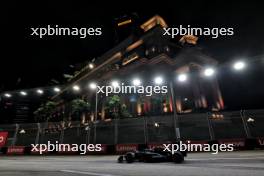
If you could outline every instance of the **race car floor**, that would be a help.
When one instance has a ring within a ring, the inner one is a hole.
[[[183,164],[166,163],[134,163],[130,164],[124,163],[121,164],[116,162],[118,156],[0,156],[0,176],[59,176],[118,176],[250,176],[259,176],[264,175],[264,150],[260,150],[256,151],[244,151],[220,153],[216,155],[208,153],[190,153]]]

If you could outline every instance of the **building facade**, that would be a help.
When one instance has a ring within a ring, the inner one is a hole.
[[[202,76],[204,69],[208,66],[217,66],[217,61],[204,53],[202,49],[197,46],[198,38],[194,36],[178,36],[176,40],[164,35],[164,28],[168,26],[165,21],[159,16],[155,16],[139,26],[141,33],[136,35],[132,35],[104,54],[94,62],[95,66],[92,70],[88,65],[78,72],[69,82],[68,86],[52,98],[56,101],[60,103],[59,109],[65,113],[67,108],[67,101],[76,95],[71,93],[72,85],[77,84],[85,87],[90,82],[94,81],[101,85],[107,85],[112,80],[121,80],[129,85],[132,78],[141,77],[143,84],[151,84],[151,81],[155,75],[163,75],[167,82],[173,82],[173,90],[175,102],[175,108],[174,108],[172,99],[169,94],[163,95],[158,94],[149,97],[135,94],[126,94],[118,95],[125,106],[132,116],[159,115],[171,113],[176,109],[177,113],[185,113],[203,110],[207,111],[216,110],[220,110],[224,108],[224,104],[220,89],[216,77],[207,79]],[[102,95],[98,95],[98,119],[109,119],[107,111],[105,107],[105,103],[108,97]],[[95,92],[88,89],[80,92],[78,96],[91,102],[93,107],[95,103]],[[188,81],[182,83],[178,83],[175,76],[183,73],[188,75]]]

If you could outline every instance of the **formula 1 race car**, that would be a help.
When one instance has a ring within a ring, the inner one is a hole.
[[[165,151],[161,148],[157,148],[153,149],[145,149],[140,151],[128,152],[124,155],[119,156],[118,159],[118,163],[122,163],[125,161],[128,163],[132,163],[136,161],[141,162],[147,162],[151,163],[156,162],[168,162],[181,163],[184,161],[184,157],[188,156],[187,155],[187,153],[183,152],[175,152],[173,155],[171,152]]]

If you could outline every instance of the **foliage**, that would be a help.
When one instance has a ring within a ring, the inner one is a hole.
[[[49,101],[45,103],[40,106],[34,113],[35,116],[38,122],[44,121],[48,121],[51,117],[53,112],[54,112],[56,105],[56,103],[52,101]]]
[[[125,104],[121,104],[121,101],[119,96],[118,95],[114,95],[114,96],[108,98],[106,104],[106,109],[108,109],[111,116],[116,119],[117,118],[126,118],[131,117],[133,116],[129,113]]]
[[[86,101],[81,99],[75,99],[73,100],[72,100],[70,104],[71,106],[71,111],[73,119],[74,120],[80,120],[81,116],[81,114],[86,113],[84,112],[88,112],[90,111],[90,107],[91,107],[89,102]]]
[[[108,98],[106,104],[106,109],[108,109],[110,113],[110,115],[114,118],[118,118],[119,114],[120,104],[120,97],[116,95],[113,96],[109,97]]]
[[[71,105],[72,113],[75,114],[79,114],[81,113],[90,111],[90,103],[84,100],[80,99],[75,99],[71,101]]]

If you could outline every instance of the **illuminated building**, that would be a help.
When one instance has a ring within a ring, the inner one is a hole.
[[[140,77],[145,83],[150,81],[155,74],[171,75],[165,77],[165,79],[175,81],[174,85],[176,101],[176,108],[178,113],[190,112],[203,109],[206,110],[220,110],[224,108],[224,102],[218,84],[216,77],[206,78],[202,74],[207,65],[213,66],[217,66],[217,61],[204,53],[197,45],[199,42],[197,37],[193,36],[179,36],[178,39],[172,39],[167,36],[163,35],[164,31],[163,28],[167,26],[166,22],[159,16],[155,16],[140,26],[142,33],[139,35],[132,35],[104,54],[95,61],[96,68],[91,69],[88,65],[78,72],[74,77],[69,80],[69,85],[78,84],[84,86],[92,81],[96,81],[103,85],[115,78],[127,82],[136,76]],[[173,110],[172,102],[168,95],[161,97],[157,95],[150,97],[135,95],[126,95],[121,95],[122,103],[126,104],[129,111],[135,116],[139,116],[148,114],[153,115],[171,113]],[[65,97],[69,96],[71,87],[69,86],[53,97],[54,100],[61,101],[62,107],[65,107],[64,102]],[[107,118],[104,111],[104,107],[105,97],[99,96],[99,111],[102,119]],[[88,91],[82,92],[81,97],[94,101],[94,91]],[[188,74],[188,81],[181,83],[177,82],[176,76],[180,74]]]

